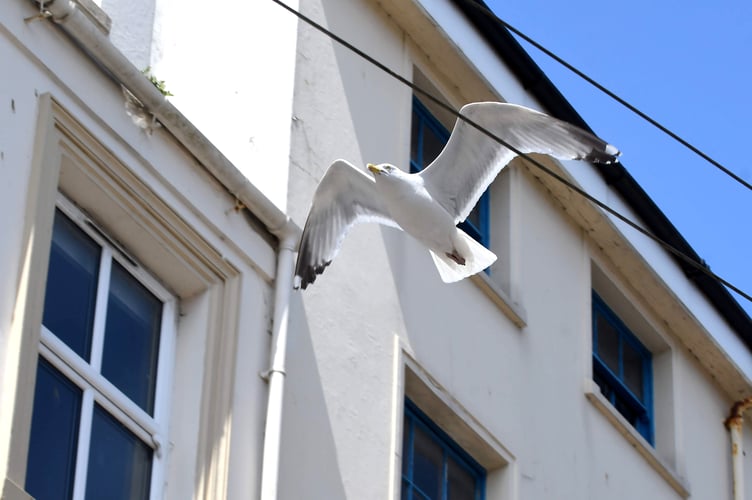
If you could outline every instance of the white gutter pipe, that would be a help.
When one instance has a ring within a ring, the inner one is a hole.
[[[187,148],[212,175],[216,178],[264,224],[270,232],[279,238],[285,237],[289,233],[300,235],[300,229],[272,202],[260,191],[174,106],[161,93],[111,42],[87,16],[70,0],[52,0],[44,3],[44,10],[54,22],[60,26],[89,53],[92,59],[109,73],[141,102],[177,140]]]
[[[194,155],[202,166],[265,225],[268,231],[279,239],[278,258],[275,281],[276,285],[268,379],[269,389],[262,467],[261,488],[261,500],[276,500],[279,480],[279,453],[281,434],[288,326],[288,314],[294,268],[294,255],[302,230],[260,191],[175,107],[154,86],[111,42],[71,0],[55,0],[44,3],[43,9],[55,23],[59,25],[88,52],[89,56],[138,99],[180,143]]]
[[[744,455],[743,444],[743,431],[744,419],[743,415],[746,410],[752,406],[752,397],[748,397],[735,403],[732,407],[729,417],[726,419],[725,424],[730,433],[731,441],[732,477],[733,500],[745,500],[744,491],[744,468],[743,459]]]
[[[270,366],[269,371],[265,374],[268,381],[268,398],[262,461],[261,490],[260,500],[276,500],[279,481],[279,454],[281,438],[284,386],[286,375],[285,366],[287,343],[289,303],[292,289],[295,251],[298,239],[297,235],[290,235],[280,241],[277,270],[277,287],[275,291],[275,305],[271,344]]]

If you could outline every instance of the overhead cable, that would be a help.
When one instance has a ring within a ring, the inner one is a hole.
[[[676,141],[748,189],[752,190],[752,183],[747,181],[671,130],[607,88],[548,49],[507,22],[500,18],[486,6],[472,0],[462,0],[464,4],[473,7],[499,25],[513,33],[584,80],[588,83],[614,100]]]
[[[752,296],[710,270],[708,266],[690,257],[625,216],[588,193],[584,190],[530,156],[520,151],[482,126],[462,115],[451,106],[398,73],[321,25],[280,0],[271,0],[297,17],[302,21],[319,31],[398,81],[424,96],[435,104],[481,132],[496,142],[509,149],[570,189],[596,205],[616,218],[650,239],[691,267],[717,281],[752,303]]]

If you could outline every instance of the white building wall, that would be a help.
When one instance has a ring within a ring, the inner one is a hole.
[[[512,176],[511,295],[522,318],[506,315],[473,280],[444,286],[424,248],[397,230],[366,225],[353,229],[336,260],[311,288],[292,297],[279,498],[374,499],[399,498],[402,410],[405,392],[420,405],[445,412],[430,414],[489,471],[487,498],[682,498],[684,486],[692,498],[729,498],[731,481],[728,435],[722,424],[732,402],[724,380],[714,379],[679,337],[620,270],[542,184],[518,165]],[[178,346],[166,498],[254,498],[258,493],[266,386],[257,374],[265,369],[275,250],[265,237],[249,229],[245,215],[233,209],[235,200],[163,129],[146,136],[124,113],[120,90],[47,21],[23,22],[34,10],[23,0],[11,0],[0,6],[0,58],[15,75],[0,81],[0,209],[8,215],[28,212],[40,97],[49,94],[151,188],[232,268],[225,302],[236,304],[225,328],[207,328],[219,296],[214,285],[189,286],[156,267],[152,270],[180,294],[183,315]],[[175,96],[171,99],[255,185],[302,226],[314,189],[330,162],[340,157],[357,164],[390,162],[406,168],[409,151],[410,90],[269,2],[211,4],[144,0],[131,10],[120,0],[102,2],[115,21],[112,39],[137,67],[148,66]],[[455,105],[496,96],[534,106],[535,102],[483,45],[467,44],[459,56],[448,50],[463,44],[441,42],[445,34],[466,41],[472,31],[445,2],[300,1],[301,10],[409,79],[417,64]],[[586,395],[591,377],[590,300],[593,261],[614,282],[659,337],[668,385],[654,459]],[[21,358],[15,320],[23,307],[18,292],[27,244],[21,217],[0,217],[0,275],[13,277],[0,284],[0,471],[13,470],[13,412],[17,391],[30,391],[28,381],[13,378]],[[577,179],[609,196],[599,181],[583,175]],[[232,339],[223,355],[219,335]],[[440,26],[421,20],[427,11]],[[744,447],[752,450],[749,428]],[[747,357],[735,361],[746,371]]]
[[[21,498],[26,457],[24,435],[28,437],[38,343],[28,341],[42,317],[26,307],[44,295],[44,277],[34,286],[28,285],[28,275],[41,276],[37,266],[46,264],[46,258],[29,261],[32,250],[41,256],[49,247],[52,212],[41,214],[33,212],[39,205],[53,207],[59,169],[61,190],[178,298],[179,308],[169,431],[163,450],[166,457],[165,498],[251,498],[259,492],[266,384],[258,375],[268,367],[268,345],[276,256],[273,240],[251,216],[236,206],[236,199],[163,127],[147,135],[126,113],[120,86],[111,80],[50,20],[23,21],[36,13],[32,3],[19,0],[0,3],[0,59],[13,78],[0,78],[0,211],[6,215],[0,219],[0,270],[6,278],[0,286],[0,493],[5,498]],[[129,176],[113,199],[78,171],[79,163],[94,172]],[[75,146],[61,154],[62,148],[68,133]],[[283,162],[277,170],[285,171],[286,153],[275,152]],[[49,127],[49,140],[44,141],[40,131]]]
[[[473,281],[442,285],[426,251],[406,235],[388,228],[355,227],[342,245],[341,253],[316,283],[296,297],[283,444],[282,477],[297,478],[282,483],[281,498],[398,498],[402,406],[406,358],[426,373],[449,404],[476,424],[507,465],[489,467],[487,498],[684,498],[727,498],[732,494],[728,436],[722,422],[732,403],[723,381],[715,381],[684,347],[680,332],[670,330],[642,292],[632,286],[616,265],[533,176],[519,170],[513,183],[515,234],[512,246],[519,301],[527,323],[519,329]],[[299,32],[289,204],[291,215],[302,225],[314,189],[330,162],[341,157],[361,167],[368,162],[389,162],[408,168],[410,90],[306,25]],[[643,445],[596,403],[598,397],[585,395],[592,387],[591,305],[591,262],[604,267],[616,287],[630,300],[661,346],[657,381],[667,400],[655,402],[660,416],[656,448]],[[496,89],[478,90],[479,84],[455,87],[461,81],[483,78],[468,76],[473,66],[447,66],[447,55],[430,46],[416,46],[421,24],[399,16],[390,17],[376,4],[338,0],[303,1],[301,11],[381,62],[410,79],[413,64],[419,64],[456,105],[495,93],[535,106],[515,82],[502,82],[503,68],[488,66],[487,54],[480,54]],[[428,11],[443,2],[426,2]],[[400,9],[387,1],[391,14]]]
[[[161,80],[165,80],[168,88],[174,95],[172,102],[256,185],[281,209],[285,210],[293,84],[294,80],[296,19],[271,2],[216,2],[155,0],[157,5],[151,63],[154,74]],[[295,9],[297,1],[286,2]]]
[[[272,2],[214,2],[162,0],[102,0],[102,7],[113,19],[110,39],[139,69],[146,70],[157,79],[165,82],[166,89],[174,95],[170,99],[248,179],[256,185],[283,211],[286,203],[291,114],[295,64],[296,18]],[[286,2],[291,8],[298,8],[295,0]]]

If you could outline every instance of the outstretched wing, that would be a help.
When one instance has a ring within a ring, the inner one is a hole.
[[[356,223],[364,221],[372,221],[398,227],[374,188],[375,182],[373,178],[344,160],[336,160],[330,166],[321,180],[314,195],[310,211],[303,230],[299,247],[295,275],[294,288],[304,288],[315,281],[317,275],[322,273],[335,257],[348,230]]]
[[[465,220],[482,194],[499,173],[517,154],[468,123],[458,118],[448,142],[438,157],[420,173],[424,179],[424,184],[434,198],[459,222]],[[459,113],[477,124],[522,153],[541,153],[550,155],[558,159],[582,159],[595,162],[608,163],[615,162],[619,152],[616,148],[583,129],[528,108],[508,103],[482,102],[465,105]]]

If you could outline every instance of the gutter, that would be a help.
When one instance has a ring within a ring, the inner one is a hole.
[[[281,239],[289,234],[300,235],[301,231],[288,217],[255,186],[174,106],[162,94],[112,43],[72,0],[54,0],[43,3],[43,8],[54,23],[61,27],[106,74],[133,94],[143,105],[199,162],[211,174],[234,196],[260,220],[269,232]],[[37,1],[31,0],[32,4],[39,5]]]
[[[520,81],[525,89],[532,93],[551,115],[593,132],[583,119],[505,27],[481,11],[490,10],[483,0],[452,0],[459,10],[466,16],[495,52],[510,68]],[[706,264],[666,216],[621,163],[606,165],[598,164],[593,165],[603,179],[626,201],[653,234],[706,269]],[[752,319],[724,286],[708,275],[699,271],[671,253],[671,256],[685,274],[716,309],[747,347],[752,351]]]
[[[289,304],[293,288],[294,256],[302,230],[260,191],[172,104],[162,94],[112,43],[93,21],[71,0],[55,0],[38,2],[32,1],[37,7],[41,3],[42,17],[50,18],[114,81],[130,92],[196,159],[214,177],[255,217],[278,239],[278,257],[275,280],[275,290],[270,358],[270,368],[264,377],[268,382],[268,398],[261,478],[261,499],[276,499],[279,479],[279,463],[287,342]]]

